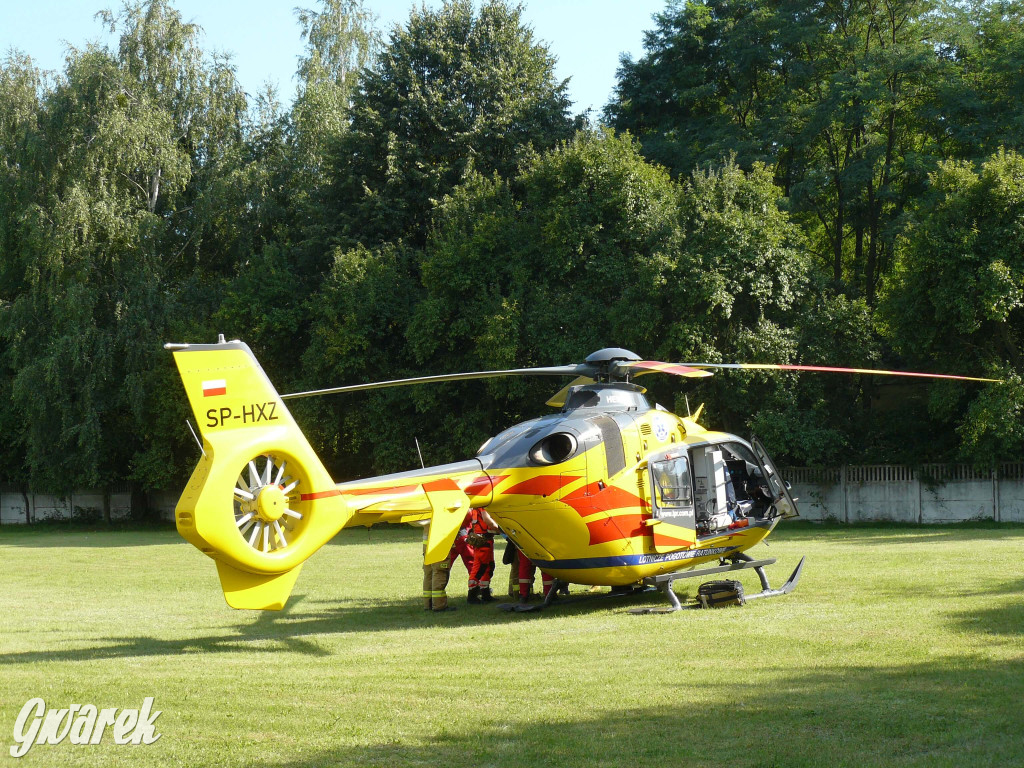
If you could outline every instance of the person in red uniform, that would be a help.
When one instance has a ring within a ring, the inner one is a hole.
[[[473,550],[473,559],[470,571],[470,586],[467,600],[468,604],[477,604],[491,602],[495,599],[491,594],[490,583],[495,568],[494,551],[494,534],[500,530],[485,508],[473,508],[470,513],[470,522],[468,540]]]
[[[472,567],[474,554],[473,549],[468,540],[471,521],[472,510],[465,518],[456,537],[449,555],[449,560],[453,565],[457,556],[461,559],[469,575],[468,587],[471,590],[478,585],[473,576]]]
[[[519,549],[518,556],[519,591],[520,603],[525,603],[529,601],[532,594],[532,589],[535,577],[536,565]],[[545,597],[549,594],[553,583],[553,577],[541,570],[543,593]]]

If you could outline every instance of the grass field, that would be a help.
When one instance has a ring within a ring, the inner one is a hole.
[[[45,766],[289,766],[550,766],[559,768],[617,766],[1024,766],[1024,568],[1024,526],[834,528],[785,524],[753,554],[779,558],[769,575],[778,586],[806,553],[804,578],[794,595],[723,610],[636,616],[626,608],[664,598],[606,599],[534,615],[506,614],[489,607],[465,607],[465,573],[459,564],[452,581],[457,612],[436,616],[420,610],[419,531],[409,528],[344,532],[307,563],[286,611],[272,615],[232,611],[223,602],[212,563],[169,530],[102,532],[43,527],[0,530],[0,762]],[[158,742],[148,746],[118,746],[108,737],[98,746],[38,745],[18,762],[8,756],[16,715],[28,699],[40,696],[51,706],[139,707],[147,695],[156,699]],[[506,584],[507,568],[499,564],[496,584]],[[742,579],[753,590],[756,576]]]

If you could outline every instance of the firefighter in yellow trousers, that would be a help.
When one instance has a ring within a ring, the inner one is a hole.
[[[450,575],[450,567],[453,559],[450,553],[449,557],[437,563],[423,566],[424,572],[423,586],[424,610],[431,610],[437,612],[454,611],[455,607],[449,605],[446,590]],[[423,552],[425,557],[429,530],[429,523],[425,523],[423,529]]]

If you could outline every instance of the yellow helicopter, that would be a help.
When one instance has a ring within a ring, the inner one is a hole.
[[[790,593],[800,578],[803,559],[783,587],[772,590],[763,569],[775,560],[754,560],[745,552],[768,536],[780,520],[798,515],[795,501],[764,447],[757,441],[705,429],[698,423],[699,413],[682,418],[649,403],[634,378],[655,372],[690,378],[709,377],[714,369],[762,369],[883,374],[989,381],[971,377],[796,365],[672,363],[644,360],[626,349],[599,349],[580,364],[420,377],[279,395],[246,344],[221,338],[216,344],[165,344],[172,351],[201,434],[202,456],[177,505],[175,516],[178,533],[215,561],[226,600],[233,608],[279,610],[285,605],[304,561],[344,528],[385,523],[429,523],[425,564],[446,559],[468,510],[484,506],[508,538],[541,569],[563,583],[619,587],[642,584],[662,589],[674,611],[682,607],[671,586],[675,579],[753,568],[763,589],[746,600]],[[414,384],[525,375],[573,377],[548,403],[558,412],[513,426],[488,440],[474,457],[460,462],[335,484],[285,406],[286,399]]]

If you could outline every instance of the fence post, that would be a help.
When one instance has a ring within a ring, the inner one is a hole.
[[[1001,522],[1000,498],[999,477],[998,468],[994,467],[991,471],[992,483],[993,507],[993,518],[995,522]]]
[[[847,476],[847,465],[843,464],[841,467],[840,477],[841,483],[842,507],[843,511],[843,518],[845,523],[849,523],[848,493]]]
[[[917,521],[919,525],[923,524],[923,505],[921,475],[920,468],[914,468],[911,470],[912,476],[916,481],[917,485]]]

